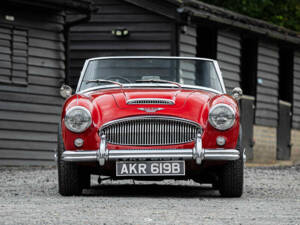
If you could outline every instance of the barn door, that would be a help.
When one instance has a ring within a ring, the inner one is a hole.
[[[253,137],[253,133],[254,113],[254,97],[250,96],[242,96],[244,97],[240,100],[240,104],[241,116],[240,118],[242,127],[242,147],[246,149],[246,152],[247,160],[253,160],[253,144],[254,146]]]
[[[291,102],[293,102],[293,62],[294,54],[292,49],[285,46],[281,46],[279,53],[280,56],[279,61],[279,101],[278,105],[279,115],[277,131],[277,147],[276,160],[289,160],[291,151],[290,147],[291,129]]]
[[[290,137],[291,131],[291,104],[287,102],[279,100],[279,121],[277,131],[277,157],[276,155],[277,160],[288,160],[290,159],[290,155],[291,149],[290,141],[291,135]]]
[[[246,151],[247,160],[253,160],[253,148],[254,144],[253,137],[253,127],[255,115],[255,101],[256,91],[257,69],[257,62],[258,46],[258,42],[256,38],[248,36],[250,34],[243,34],[241,41],[241,85],[244,95],[240,102],[241,113],[242,135],[242,141],[243,147]]]

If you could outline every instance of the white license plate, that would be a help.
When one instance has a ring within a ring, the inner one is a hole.
[[[142,162],[136,161],[132,162],[121,161],[117,161],[116,164],[116,176],[184,176],[185,174],[185,161],[140,161]]]

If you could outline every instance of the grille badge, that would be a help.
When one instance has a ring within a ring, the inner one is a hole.
[[[165,109],[163,108],[158,108],[150,107],[148,108],[136,108],[139,110],[144,111],[150,113],[156,112]]]

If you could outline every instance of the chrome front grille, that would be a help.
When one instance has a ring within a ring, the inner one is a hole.
[[[176,117],[154,116],[139,116],[137,117],[131,117],[110,122],[104,125],[100,130],[100,134],[105,134],[107,142],[112,144],[123,145],[143,146],[154,145],[170,145],[186,143],[194,141],[198,132],[201,132],[201,127],[196,123],[188,120],[182,119]]]
[[[127,101],[127,104],[154,104],[169,105],[173,105],[175,102],[172,100],[168,99],[152,98],[139,98],[137,99],[131,99]]]

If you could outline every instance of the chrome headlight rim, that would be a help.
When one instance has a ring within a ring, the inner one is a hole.
[[[212,107],[209,112],[208,116],[208,120],[211,126],[218,130],[223,131],[224,131],[228,130],[232,128],[236,120],[236,114],[232,107],[230,105],[221,103],[222,104],[217,104]],[[212,120],[211,116],[213,111],[218,107],[224,107],[228,109],[232,114],[233,118],[231,122],[228,127],[224,128],[217,127]]]
[[[92,119],[90,111],[86,108],[82,106],[74,106],[67,110],[66,114],[64,118],[64,123],[67,129],[72,132],[75,133],[81,133],[85,131],[90,127],[92,123]],[[75,110],[83,110],[86,114],[87,112],[87,114],[89,118],[89,120],[87,124],[84,128],[85,129],[79,130],[77,130],[73,129],[67,121],[67,118],[70,117],[70,113]]]

